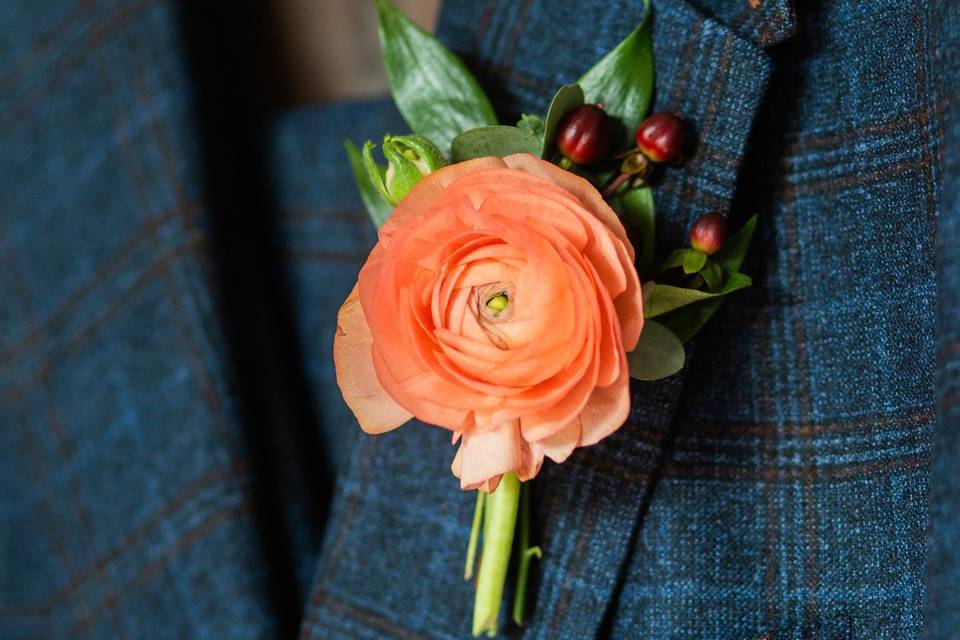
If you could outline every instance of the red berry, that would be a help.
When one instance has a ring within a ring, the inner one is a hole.
[[[641,151],[654,162],[662,163],[674,161],[679,157],[686,143],[686,135],[684,123],[680,117],[669,113],[658,113],[650,116],[641,123],[636,134],[636,142]]]
[[[556,139],[556,144],[563,155],[575,164],[591,164],[605,158],[609,151],[611,135],[611,124],[608,116],[600,106],[584,104],[574,109],[563,118],[558,128]]]
[[[726,222],[724,218],[718,214],[712,213],[700,217],[691,228],[689,237],[692,248],[708,255],[713,255],[722,248],[726,240],[727,235]]]

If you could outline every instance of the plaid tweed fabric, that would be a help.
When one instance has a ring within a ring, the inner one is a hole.
[[[698,124],[699,151],[682,171],[670,172],[656,192],[662,246],[679,241],[691,220],[708,211],[727,211],[735,221],[760,211],[759,235],[748,268],[757,285],[731,301],[696,345],[689,371],[673,380],[634,386],[634,412],[625,428],[596,448],[577,452],[562,468],[548,465],[535,486],[539,538],[547,549],[526,638],[914,638],[922,636],[928,479],[936,384],[934,239],[940,186],[941,125],[950,99],[939,74],[957,34],[934,40],[932,7],[924,3],[689,3],[660,0],[654,22],[658,77],[655,109],[681,111]],[[378,438],[361,438],[336,500],[303,630],[310,638],[462,638],[469,632],[469,588],[457,579],[472,502],[457,494],[444,466],[452,454],[444,434],[415,426]],[[629,31],[641,14],[640,2],[494,2],[447,2],[439,33],[469,61],[505,115],[541,110],[555,87],[574,78]],[[301,113],[284,122],[284,141],[315,140],[321,116]],[[322,209],[326,192],[302,193],[299,205]],[[553,36],[576,15],[576,37]]]
[[[952,111],[957,65],[957,9],[923,1],[656,0],[657,110],[680,111],[697,124],[698,152],[682,169],[667,172],[656,193],[661,247],[679,244],[691,220],[708,211],[727,212],[736,223],[759,211],[758,237],[746,268],[756,285],[731,299],[695,344],[687,372],[655,384],[634,384],[632,417],[620,432],[560,467],[548,463],[533,487],[538,539],[546,549],[532,597],[528,638],[835,639],[953,638],[960,628],[957,477],[960,271],[952,243],[959,226],[957,161],[941,163],[948,140],[960,141]],[[374,239],[340,150],[343,137],[361,141],[404,128],[387,101],[298,110],[277,119],[270,147],[283,275],[313,411],[305,413],[339,475],[318,557],[291,541],[297,576],[314,576],[301,621],[276,596],[282,585],[263,540],[262,472],[230,360],[217,279],[207,268],[219,247],[210,237],[208,197],[177,14],[164,2],[18,3],[0,18],[0,326],[0,636],[14,638],[273,638],[298,625],[302,638],[467,638],[473,589],[460,576],[473,502],[447,470],[453,454],[446,432],[414,423],[377,439],[361,435],[335,389],[331,352],[335,315]],[[447,0],[438,32],[474,69],[504,117],[542,111],[555,87],[572,80],[636,26],[643,3],[620,0]],[[310,498],[293,488],[283,496],[296,512]],[[303,540],[312,537],[305,518],[291,517]],[[927,566],[928,489],[931,485],[930,562]]]
[[[169,2],[7,2],[0,14],[0,362],[0,638],[260,638],[275,635],[277,626],[256,521],[251,467],[239,424],[205,256],[209,251],[201,175],[180,19]]]
[[[927,563],[927,589],[926,616],[929,638],[939,640],[956,637],[960,631],[960,564],[960,475],[957,471],[957,462],[960,458],[960,256],[954,240],[960,233],[960,157],[955,153],[945,153],[937,245],[938,279],[938,320],[937,343],[938,370],[936,399],[938,404],[933,446],[933,457],[930,499],[929,553]],[[960,57],[954,53],[938,70],[939,80],[954,97],[960,89]],[[948,112],[944,125],[944,149],[956,149],[960,141],[960,113],[955,107]],[[938,16],[938,38],[949,39],[948,32],[960,17],[960,8],[953,6]]]

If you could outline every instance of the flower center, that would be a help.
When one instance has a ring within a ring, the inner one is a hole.
[[[509,303],[509,298],[506,292],[500,292],[487,300],[486,305],[487,308],[496,315],[504,311]]]
[[[497,326],[506,323],[512,318],[514,310],[513,299],[514,295],[512,282],[495,282],[476,288],[474,292],[476,303],[476,315],[478,323],[493,344],[501,349],[509,349],[506,334]]]

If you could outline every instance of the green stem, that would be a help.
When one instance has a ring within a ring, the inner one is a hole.
[[[621,173],[607,186],[603,193],[603,198],[610,198],[619,190],[622,185],[632,177],[632,174]]]
[[[534,557],[542,558],[542,550],[539,546],[529,547],[530,529],[530,505],[529,488],[527,483],[522,483],[521,488],[520,519],[520,552],[516,586],[514,598],[512,617],[516,625],[523,625],[526,599],[527,584],[531,562]]]
[[[464,579],[469,580],[473,575],[475,564],[477,546],[484,509],[486,493],[478,490],[476,504],[468,546],[464,571]]]
[[[705,283],[702,277],[699,273],[695,273],[682,277],[682,287],[690,289],[698,289]]]
[[[517,516],[520,492],[520,482],[513,472],[503,475],[497,490],[490,494],[485,498],[483,525],[483,549],[477,583],[473,620],[472,631],[474,638],[485,632],[489,638],[497,635],[499,614],[510,557]]]

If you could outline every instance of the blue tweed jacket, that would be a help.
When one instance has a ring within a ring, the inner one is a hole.
[[[308,108],[270,118],[230,100],[251,54],[221,46],[220,31],[203,31],[217,11],[170,0],[11,1],[0,16],[0,638],[467,638],[472,588],[459,577],[473,502],[447,471],[453,453],[445,432],[420,425],[375,438],[360,435],[333,382],[331,346],[335,314],[375,236],[356,195],[340,143],[404,130],[389,101]],[[682,112],[698,126],[697,154],[656,191],[661,246],[679,243],[692,219],[713,210],[739,221],[760,212],[759,234],[746,268],[757,284],[729,301],[695,344],[687,371],[659,383],[635,383],[629,424],[597,447],[577,451],[563,467],[547,464],[534,486],[538,538],[544,547],[528,626],[510,637],[794,640],[960,638],[960,251],[960,157],[960,122],[955,109],[960,72],[958,3],[917,0],[655,0],[656,109]],[[629,32],[643,14],[640,0],[446,0],[438,33],[474,70],[505,118],[543,111],[554,88],[573,79]]]

